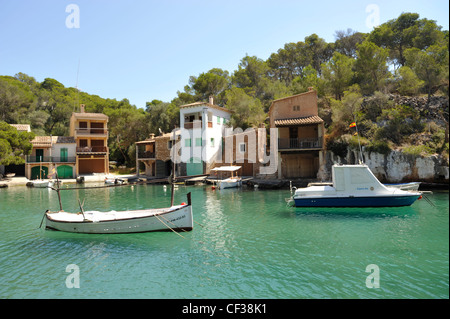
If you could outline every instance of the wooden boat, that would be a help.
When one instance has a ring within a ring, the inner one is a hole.
[[[406,191],[398,188],[388,187],[379,182],[370,170],[366,164],[359,164],[357,165],[333,165],[332,170],[332,185],[310,186],[309,187],[296,189],[291,199],[294,201],[296,207],[385,207],[408,206],[412,204],[423,195],[421,192],[413,191]]]
[[[166,208],[162,208],[138,210],[101,212],[97,211],[81,211],[77,213],[70,213],[62,211],[54,212],[47,211],[45,214],[46,225],[46,229],[56,230],[69,232],[82,233],[108,234],[121,233],[132,233],[158,231],[166,231],[171,230],[175,231],[182,230],[189,231],[193,229],[193,220],[190,193],[187,194],[188,202]]]
[[[230,172],[232,176],[228,178],[215,181],[214,182],[220,190],[221,189],[238,187],[242,186],[242,178],[237,175],[237,171],[242,168],[240,167],[242,166],[224,166],[220,167],[214,168],[210,171],[219,172]]]
[[[193,220],[191,198],[191,193],[187,193],[187,202],[180,205],[174,205],[174,189],[175,177],[171,178],[171,202],[170,207],[138,210],[101,212],[95,211],[84,211],[82,204],[80,202],[80,212],[76,213],[71,213],[65,212],[62,208],[60,193],[61,188],[51,188],[57,191],[60,206],[60,210],[56,212],[52,212],[48,210],[45,213],[46,229],[50,229],[62,231],[79,233],[106,234],[129,233],[160,231],[166,231],[170,230],[175,232],[179,230],[189,231],[193,229]],[[175,163],[173,170],[175,173]]]
[[[34,180],[32,181],[31,182],[33,186],[33,187],[40,188],[47,188],[53,186],[51,182],[48,180]]]

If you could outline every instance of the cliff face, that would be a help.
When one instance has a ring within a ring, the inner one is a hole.
[[[416,181],[420,182],[437,183],[449,183],[449,166],[445,159],[439,156],[435,155],[427,157],[417,156],[406,154],[399,151],[392,151],[387,155],[376,153],[370,153],[363,150],[363,160],[369,167],[379,180],[384,183],[395,183]],[[320,178],[324,180],[331,180],[331,167],[334,163],[351,164],[357,163],[360,157],[358,151],[348,150],[346,157],[342,158],[328,151],[326,155],[326,164],[324,169]]]

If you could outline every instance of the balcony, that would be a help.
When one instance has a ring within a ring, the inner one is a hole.
[[[305,139],[297,138],[279,138],[278,141],[278,149],[281,150],[300,150],[317,149],[321,149],[322,147],[322,140],[318,138],[303,138]]]
[[[138,152],[138,159],[151,159],[155,158],[155,152],[147,151],[143,151],[145,152]]]
[[[202,128],[202,122],[200,121],[197,121],[193,122],[186,122],[184,123],[184,127],[185,129]],[[208,120],[207,125],[208,128],[212,128],[213,126],[213,122]]]
[[[92,135],[97,136],[107,135],[108,134],[108,130],[105,128],[76,128],[75,131],[77,136],[83,135],[88,136]]]
[[[48,156],[35,156],[27,155],[26,158],[27,163],[47,163],[51,163],[52,161],[52,157]]]
[[[32,156],[28,155],[26,158],[26,162],[29,163],[57,163],[76,162],[76,157],[60,157],[40,156]]]
[[[76,150],[77,153],[106,153],[108,152],[108,148],[105,146],[93,146],[89,147],[77,147]]]

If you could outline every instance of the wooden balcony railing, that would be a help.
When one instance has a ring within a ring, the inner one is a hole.
[[[151,158],[155,158],[155,152],[145,151],[141,152],[138,152],[138,159],[144,159]]]
[[[105,128],[78,128],[75,130],[78,135],[84,135],[82,134],[91,135],[104,135],[108,133],[108,130]]]
[[[197,121],[193,122],[186,122],[184,123],[184,127],[185,129],[202,128],[203,126],[201,121]],[[213,123],[214,122],[210,121],[206,123],[208,128],[212,128],[213,127]]]
[[[108,152],[108,148],[105,146],[93,146],[89,147],[77,147],[76,150],[77,153],[104,153]]]
[[[318,138],[307,138],[303,139],[299,138],[279,138],[278,141],[278,148],[281,149],[313,149],[322,148],[322,140]]]

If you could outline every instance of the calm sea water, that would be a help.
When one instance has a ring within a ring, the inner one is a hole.
[[[58,209],[58,200],[55,191],[22,187],[12,187],[0,190],[0,298],[290,298],[449,298],[449,192],[427,195],[436,207],[423,200],[418,201],[410,207],[396,208],[367,208],[311,209],[287,207],[284,199],[290,195],[287,190],[230,190],[214,191],[208,186],[182,186],[175,191],[175,203],[186,201],[185,193],[192,192],[194,217],[196,223],[193,232],[183,232],[184,239],[172,232],[107,235],[75,234],[37,229],[46,209]],[[78,211],[78,199],[85,200],[85,210],[121,210],[168,206],[170,202],[170,188],[159,185],[137,185],[116,188],[62,191],[63,208],[67,211]],[[376,273],[366,272],[367,265],[376,265],[379,270],[379,288],[367,288],[366,278]],[[79,288],[67,288],[66,283],[76,273],[66,270],[67,265],[76,265],[79,270]]]

